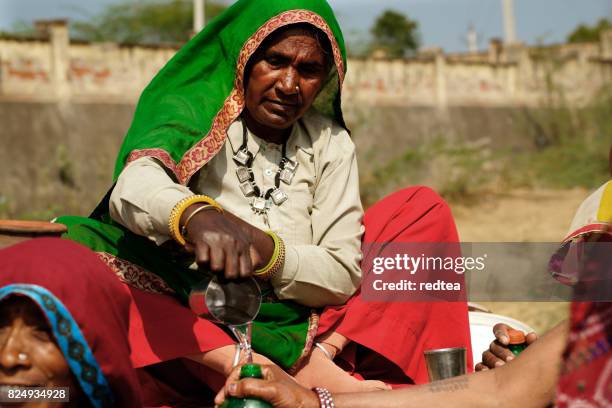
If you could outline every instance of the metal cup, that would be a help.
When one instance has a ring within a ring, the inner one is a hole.
[[[424,351],[429,377],[431,382],[459,376],[465,374],[467,365],[466,356],[466,349],[463,347],[457,347],[453,348],[448,348]]]
[[[205,279],[193,286],[189,296],[189,305],[192,311],[201,317],[215,322],[233,326],[245,325],[253,320],[258,314],[262,301],[262,295],[258,283],[252,278],[230,280],[211,274],[206,275]]]

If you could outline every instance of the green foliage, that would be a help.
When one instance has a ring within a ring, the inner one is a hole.
[[[193,2],[189,0],[168,0],[152,2],[137,2],[124,0],[123,2],[108,6],[102,13],[86,21],[78,21],[73,24],[73,30],[76,37],[91,41],[105,41],[123,43],[158,43],[162,42],[181,43],[189,39],[193,23]],[[207,20],[214,18],[227,7],[219,3],[209,0],[206,3],[206,16]]]
[[[495,179],[495,172],[492,171],[494,154],[480,143],[456,143],[440,136],[418,147],[409,149],[399,156],[373,171],[371,175],[362,179],[362,198],[366,207],[401,186],[422,184],[431,186],[447,200],[471,200],[487,185]]]
[[[31,23],[27,23],[21,20],[14,23],[9,31],[4,31],[0,32],[0,36],[34,37],[38,34],[34,27]]]
[[[548,135],[542,139],[548,141],[535,151],[525,152],[514,159],[513,165],[521,170],[517,172],[509,168],[505,177],[509,183],[535,187],[540,186],[556,188],[569,188],[579,186],[590,188],[596,188],[608,179],[608,154],[612,141],[612,86],[601,90],[589,106],[579,109],[570,109],[565,106],[553,109],[532,112],[531,125],[537,124],[536,131]]]
[[[75,170],[71,159],[69,151],[65,145],[59,144],[57,147],[56,153],[57,159],[56,158],[58,170],[57,173],[59,179],[62,184],[70,188],[77,188],[76,178],[75,174]]]
[[[9,210],[9,205],[7,197],[1,194],[0,195],[0,218],[8,218]]]
[[[460,142],[441,136],[417,146],[386,162],[367,174],[362,173],[361,188],[364,205],[369,205],[402,186],[423,184],[431,186],[449,201],[468,203],[475,201],[482,193],[494,193],[516,188],[539,188],[562,189],[581,187],[592,189],[598,187],[609,179],[608,168],[608,154],[612,141],[612,86],[601,90],[586,108],[570,108],[561,102],[553,106],[527,109],[517,114],[512,123],[533,143],[531,148],[515,149],[500,149],[489,145],[486,141]]]
[[[605,18],[601,18],[596,25],[591,26],[583,24],[579,25],[573,32],[568,35],[567,41],[571,43],[590,42],[598,42],[600,38],[600,34],[604,31],[608,29],[612,29],[612,22]]]
[[[381,49],[385,51],[389,57],[397,58],[405,56],[416,51],[420,45],[420,37],[418,29],[418,22],[400,13],[390,10],[385,10],[377,19],[371,29],[371,34],[373,38],[372,45],[373,49]]]
[[[593,144],[583,139],[569,140],[562,144],[550,147],[538,152],[528,152],[515,157],[511,166],[506,167],[505,180],[510,186],[539,187],[562,189],[577,187],[594,188],[606,182],[608,165],[605,147],[602,140],[598,140]]]
[[[0,194],[0,219],[38,220],[48,221],[62,214],[66,210],[60,205],[45,205],[44,203],[40,203],[39,208],[32,211],[21,211],[17,210],[16,202],[10,202],[9,198]]]
[[[28,220],[49,221],[61,215],[66,211],[59,205],[53,205],[48,208],[44,208],[42,209],[29,212],[21,213],[15,219]]]

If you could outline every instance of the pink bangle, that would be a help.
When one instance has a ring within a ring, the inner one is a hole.
[[[327,389],[319,387],[315,387],[313,390],[317,395],[319,399],[320,408],[335,408],[334,402],[331,394]]]

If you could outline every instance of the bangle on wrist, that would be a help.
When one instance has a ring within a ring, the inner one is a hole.
[[[210,204],[205,204],[192,211],[189,215],[183,224],[181,228],[181,234],[186,241],[187,239],[187,228],[189,223],[196,214],[202,211],[212,209],[218,211],[217,207],[214,206]]]
[[[285,260],[285,246],[283,240],[271,231],[267,231],[266,234],[271,237],[274,243],[274,250],[272,255],[270,259],[267,264],[263,267],[255,271],[253,275],[255,277],[262,280],[268,280],[270,279],[283,268]]]
[[[322,351],[325,356],[331,360],[335,359],[334,358],[334,355],[327,349],[322,345],[328,343],[317,343],[319,342],[315,343],[315,347]],[[333,345],[332,347],[334,347]]]
[[[182,230],[179,225],[181,217],[185,210],[190,206],[197,203],[204,203],[210,206],[219,212],[223,213],[223,209],[216,201],[209,197],[204,195],[194,195],[183,199],[176,204],[172,210],[169,218],[168,225],[171,237],[180,244],[184,246],[186,241],[183,235],[184,227]],[[188,219],[189,220],[194,214],[192,213]],[[200,209],[196,209],[195,211],[200,211]],[[187,221],[184,226],[187,224]]]
[[[331,394],[327,389],[320,387],[316,387],[312,389],[317,395],[319,402],[320,408],[335,408],[335,405]]]

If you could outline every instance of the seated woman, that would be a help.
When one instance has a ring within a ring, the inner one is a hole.
[[[457,233],[448,206],[427,187],[405,189],[372,206],[364,216],[359,195],[355,149],[342,117],[340,92],[347,66],[341,31],[329,5],[323,0],[240,0],[209,25],[174,56],[144,91],[117,161],[114,187],[90,218],[62,217],[58,221],[69,227],[68,237],[94,249],[127,286],[133,300],[130,334],[135,366],[146,369],[154,389],[162,389],[164,364],[178,364],[213,387],[220,387],[230,370],[236,348],[230,335],[216,324],[197,318],[175,299],[186,302],[191,286],[202,278],[191,264],[233,278],[254,275],[262,285],[266,300],[252,329],[256,361],[276,363],[307,386],[324,385],[337,391],[383,389],[388,387],[374,378],[394,385],[427,382],[423,350],[470,344],[466,303],[366,303],[357,291],[361,280],[361,240],[364,244],[394,242],[457,242]],[[150,401],[164,401],[163,392]]]
[[[574,297],[570,310],[570,332],[568,345],[563,355],[564,359],[557,394],[556,406],[561,408],[579,406],[612,406],[612,224],[612,180],[609,180],[585,199],[578,209],[571,223],[569,232],[556,254],[552,257],[550,265],[553,275],[563,282],[572,284]],[[612,177],[612,146],[610,152],[610,174]]]
[[[141,395],[137,375],[130,363],[130,349],[127,341],[129,298],[120,292],[120,285],[104,264],[89,249],[64,240],[47,238],[27,241],[0,251],[0,386],[3,396],[7,398],[9,389],[15,387],[69,387],[69,401],[62,405],[52,402],[31,401],[18,406],[113,407],[142,407]]]

